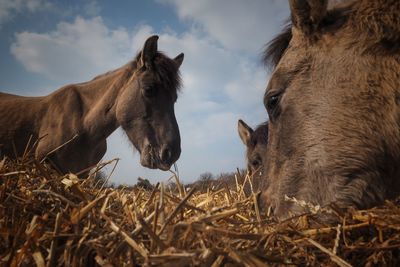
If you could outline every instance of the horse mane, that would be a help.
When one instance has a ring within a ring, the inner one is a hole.
[[[182,82],[179,70],[174,61],[166,56],[164,53],[158,51],[155,57],[155,61],[156,68],[154,68],[158,76],[158,77],[162,77],[162,82],[166,89],[171,91],[171,93],[179,92],[182,86]],[[140,59],[141,53],[139,52],[132,61],[128,62],[128,63],[121,67],[107,72],[94,77],[91,81],[98,80],[109,75],[115,74],[117,71],[125,70],[132,74],[137,68],[137,63]],[[131,76],[131,74],[126,73],[128,74],[123,76],[128,80]]]
[[[121,70],[122,69],[126,69],[131,66],[134,70],[136,67],[136,62],[133,60],[129,62],[121,67],[118,68],[98,75],[94,77],[91,81],[97,80],[109,75],[113,74]]]

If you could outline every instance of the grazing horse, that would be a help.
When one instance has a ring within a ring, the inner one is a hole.
[[[249,126],[242,120],[238,120],[238,132],[241,139],[243,143],[246,147],[246,153],[247,169],[251,175],[262,175],[264,171],[263,165],[264,157],[266,156],[266,152],[268,140],[268,122],[263,123],[258,126],[254,130]]]
[[[34,147],[35,156],[39,159],[47,158],[63,172],[78,172],[98,163],[104,155],[107,149],[106,138],[119,127],[121,126],[134,146],[140,153],[140,162],[144,167],[166,170],[179,158],[181,152],[180,143],[180,134],[174,112],[174,104],[177,99],[177,94],[181,84],[180,79],[179,68],[183,61],[183,53],[172,59],[157,51],[158,36],[153,36],[147,39],[142,50],[134,60],[117,69],[99,76],[88,82],[68,85],[59,89],[48,96],[40,97],[25,97],[8,94],[0,93],[0,141],[2,153],[10,157],[21,156],[29,140],[39,140]]]
[[[304,210],[296,204],[285,201],[285,195],[314,204],[327,205],[333,203],[342,208],[348,207],[367,208],[399,195],[400,189],[400,0],[363,0],[341,3],[329,9],[327,1],[317,0],[290,0],[291,18],[291,26],[269,44],[265,51],[265,61],[275,65],[264,96],[264,103],[269,115],[268,157],[264,160],[266,184],[261,197],[264,208],[271,206],[276,216],[282,219],[292,214],[299,214]]]

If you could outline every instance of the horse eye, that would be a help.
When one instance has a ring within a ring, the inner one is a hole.
[[[265,105],[270,117],[273,118],[277,116],[278,115],[277,112],[281,95],[281,93],[277,93],[269,96],[268,95],[266,101]]]
[[[150,98],[154,97],[156,94],[156,88],[152,87],[148,87],[148,88],[143,89],[143,93],[145,97]]]
[[[251,161],[252,166],[256,169],[261,165],[261,161],[262,161],[260,157],[258,156]]]
[[[267,107],[269,109],[274,109],[277,105],[279,100],[279,96],[278,95],[274,95],[268,98]]]

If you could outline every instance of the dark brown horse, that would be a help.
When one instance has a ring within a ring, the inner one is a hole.
[[[99,76],[88,82],[77,84],[68,85],[45,97],[25,97],[8,94],[0,93],[0,136],[1,152],[10,157],[21,156],[29,140],[39,140],[34,147],[35,156],[40,159],[47,157],[63,172],[78,172],[99,162],[107,150],[106,139],[114,130],[121,126],[136,149],[140,152],[142,166],[167,170],[180,157],[180,135],[174,112],[174,104],[177,99],[177,92],[180,87],[179,68],[183,60],[183,53],[172,59],[157,51],[158,36],[152,36],[146,41],[142,50],[135,59],[122,67]]]
[[[246,153],[247,169],[251,175],[261,176],[264,172],[263,163],[265,159],[268,140],[268,122],[263,123],[258,126],[254,130],[249,126],[242,120],[238,120],[238,132],[241,139],[243,143],[246,147]]]
[[[276,215],[281,218],[287,217],[290,212],[298,213],[303,211],[296,204],[285,202],[285,195],[315,204],[326,205],[333,203],[343,207],[367,208],[399,195],[400,187],[400,0],[366,0],[352,1],[328,10],[327,1],[313,0],[290,0],[292,25],[273,41],[266,50],[266,61],[276,64],[265,94],[264,103],[269,115],[269,135],[267,151],[268,156],[264,163],[266,170],[266,184],[262,197],[265,206],[271,205]]]

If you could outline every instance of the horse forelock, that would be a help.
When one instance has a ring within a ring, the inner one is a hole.
[[[292,38],[292,22],[287,22],[280,34],[279,34],[273,39],[267,43],[263,52],[263,59],[264,65],[272,69],[276,67],[288,47],[290,42]],[[325,32],[328,31],[332,31],[336,27],[342,23],[344,18],[346,18],[348,14],[352,9],[349,4],[345,6],[340,5],[328,11],[327,15],[324,18],[319,27],[320,29],[324,28]]]
[[[270,67],[273,68],[276,66],[282,57],[286,49],[287,48],[292,37],[292,32],[291,30],[292,24],[288,23],[284,28],[282,32],[269,42],[267,44],[263,53],[263,61],[265,65]]]
[[[400,13],[400,2],[396,0],[387,1],[385,0],[371,0],[357,1],[352,0],[348,1],[336,1],[330,9],[317,29],[325,34],[334,31],[351,17],[348,27],[352,32],[355,39],[352,43],[360,43],[362,37],[366,39],[363,44],[366,52],[372,51],[375,53],[399,53],[400,49],[400,16],[397,15]],[[290,21],[276,37],[266,44],[263,54],[263,63],[272,69],[276,67],[288,47],[292,37],[292,25]]]
[[[182,85],[182,81],[179,69],[177,65],[174,60],[166,56],[163,52],[157,51],[156,55],[155,55],[153,67],[154,67],[153,71],[157,74],[157,76],[161,78],[161,81],[165,88],[172,94],[177,94],[181,89]],[[140,59],[141,53],[138,53],[135,58],[134,65],[136,66]]]

